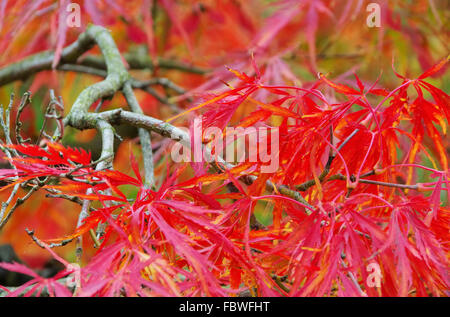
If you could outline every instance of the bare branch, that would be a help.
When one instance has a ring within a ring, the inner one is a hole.
[[[35,236],[34,231],[35,230],[29,230],[27,227],[25,230],[27,233],[38,246],[45,249],[47,245],[47,247],[52,248],[64,246],[73,241],[73,239],[68,239],[64,240],[59,243],[44,244],[40,239]]]
[[[392,183],[379,181],[364,179],[360,178],[358,182],[360,183],[377,185],[382,186],[403,189],[419,190],[421,189],[419,185],[417,184],[412,185],[404,184]],[[330,178],[326,181],[337,180],[347,180],[347,177],[341,174],[331,175]],[[361,177],[363,177],[367,176],[367,172],[365,175],[361,175]]]
[[[16,139],[18,144],[21,144],[29,141],[31,139],[26,139],[24,140],[21,136],[20,132],[22,124],[21,120],[20,122],[20,117],[23,111],[27,105],[31,102],[31,97],[30,99],[31,94],[30,92],[26,92],[23,96],[19,106],[18,109],[16,117],[16,126],[15,130],[16,134]]]
[[[27,199],[31,197],[32,194],[40,188],[40,186],[38,185],[36,185],[32,187],[31,188],[27,194],[23,197],[22,198],[18,198],[15,203],[10,209],[6,216],[6,217],[0,219],[0,230],[2,230],[2,229],[9,220],[17,208],[24,203]]]

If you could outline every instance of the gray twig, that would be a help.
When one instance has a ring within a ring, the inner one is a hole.
[[[150,188],[155,185],[154,176],[153,157],[150,132],[142,128],[139,128],[138,131],[141,145],[144,164],[145,176],[145,183],[146,187]],[[140,106],[131,87],[130,82],[126,82],[123,88],[123,93],[132,111],[138,114],[143,114],[142,108]]]

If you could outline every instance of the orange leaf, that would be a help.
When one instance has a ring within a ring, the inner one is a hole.
[[[253,112],[247,117],[241,120],[239,126],[243,127],[247,127],[251,126],[255,123],[266,119],[271,115],[271,112],[263,109],[262,110],[258,110]]]
[[[345,85],[339,84],[337,84],[329,80],[322,74],[320,74],[320,79],[321,79],[325,82],[331,87],[335,89],[337,92],[350,95],[360,95],[360,92],[359,92],[352,88]]]
[[[450,59],[450,55],[448,55],[447,58],[444,59],[430,68],[417,78],[420,79],[424,79],[431,76],[436,73],[444,67]]]

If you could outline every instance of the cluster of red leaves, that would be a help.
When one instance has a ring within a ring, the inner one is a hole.
[[[62,179],[58,185],[45,185],[67,195],[100,202],[75,232],[62,239],[72,239],[106,224],[98,252],[79,273],[81,285],[74,293],[83,296],[220,296],[235,295],[246,289],[259,296],[410,296],[445,296],[449,286],[448,266],[449,208],[442,205],[449,193],[449,169],[443,141],[449,119],[449,96],[425,80],[446,65],[446,59],[415,79],[399,76],[403,81],[396,89],[387,90],[363,83],[355,76],[358,89],[329,80],[323,75],[309,88],[265,85],[255,65],[255,78],[233,70],[240,81],[238,86],[192,108],[188,112],[204,110],[205,126],[229,126],[233,115],[244,102],[256,109],[237,124],[243,127],[276,124],[280,131],[279,168],[272,173],[259,174],[259,162],[252,164],[246,162],[222,174],[209,174],[198,168],[191,179],[181,182],[180,175],[189,165],[173,165],[158,190],[145,189],[137,163],[131,158],[134,177],[115,170],[94,171],[91,167],[89,154],[49,142],[44,150],[36,146],[14,146],[25,157],[12,160],[17,170],[1,170],[2,178],[18,177],[17,183],[37,177],[65,175],[76,168],[69,179]],[[308,205],[276,192],[268,195],[265,191],[267,181],[303,191]],[[36,289],[44,285],[53,287],[56,295],[64,295],[56,281],[39,278],[17,264],[2,264],[3,268],[31,274],[36,278],[19,290],[32,285]],[[262,204],[272,211],[270,224],[256,227],[254,221]],[[369,265],[374,263],[380,268],[380,287],[371,286]],[[434,181],[419,184],[418,170],[429,172]],[[331,87],[337,94],[328,98],[318,89],[322,84]],[[122,189],[124,185],[135,187],[138,193],[130,200]],[[237,179],[250,173],[257,178],[250,186]],[[252,97],[262,90],[268,93],[267,103]],[[420,166],[421,155],[428,156],[434,167]],[[435,163],[423,144],[428,138],[431,151],[440,161]],[[69,266],[58,278],[74,271]],[[227,192],[228,185],[236,189]]]

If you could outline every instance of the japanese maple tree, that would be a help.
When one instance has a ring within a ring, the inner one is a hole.
[[[447,296],[449,287],[449,142],[447,131],[450,114],[448,88],[448,43],[443,36],[448,12],[435,1],[396,2],[380,1],[381,27],[369,28],[366,23],[368,1],[285,0],[281,1],[170,0],[22,1],[0,0],[0,87],[2,143],[0,242],[11,243],[24,262],[0,263],[0,268],[31,277],[20,287],[0,286],[0,295],[21,296]],[[63,266],[56,275],[47,278],[35,272],[51,257]]]

